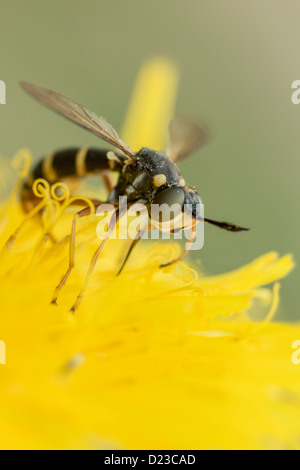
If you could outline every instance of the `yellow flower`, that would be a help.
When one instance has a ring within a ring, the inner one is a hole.
[[[59,242],[55,244],[44,238],[44,233],[33,217],[22,226],[13,246],[5,243],[24,218],[16,197],[18,187],[9,202],[3,203],[1,214],[1,278],[0,339],[6,346],[6,365],[0,365],[0,447],[4,449],[164,449],[239,449],[300,448],[300,395],[299,366],[292,362],[293,342],[300,339],[300,325],[270,323],[279,300],[279,284],[275,284],[272,292],[262,286],[278,280],[290,272],[294,263],[289,255],[279,258],[276,253],[268,253],[234,272],[208,278],[183,263],[161,271],[157,266],[177,253],[180,247],[175,243],[140,242],[122,276],[113,278],[126,241],[110,240],[97,266],[78,313],[73,316],[68,310],[82,283],[91,257],[97,244],[95,215],[79,222],[78,231],[76,268],[61,294],[58,307],[49,305],[54,288],[67,267],[68,259],[68,238],[63,236],[70,233],[71,215],[65,211],[53,227]],[[163,133],[172,111],[177,79],[175,68],[163,60],[145,64],[138,81],[137,91],[124,130],[124,139],[134,148],[144,144],[162,149]],[[251,314],[259,305],[269,312],[264,320],[257,322],[251,321]],[[54,215],[49,212],[44,221],[46,229]],[[29,153],[23,150],[17,157],[25,156]],[[136,123],[131,116],[140,116]],[[143,114],[146,102],[148,114]]]

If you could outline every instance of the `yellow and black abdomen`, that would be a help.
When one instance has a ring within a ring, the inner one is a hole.
[[[21,201],[24,209],[27,213],[38,201],[33,193],[32,188],[34,180],[42,178],[52,184],[61,181],[73,179],[78,180],[84,177],[106,171],[121,171],[126,157],[120,154],[117,155],[117,158],[111,159],[107,157],[110,150],[89,148],[72,148],[55,152],[42,159],[35,167],[23,185],[21,193]]]

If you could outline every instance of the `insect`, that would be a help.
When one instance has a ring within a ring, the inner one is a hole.
[[[119,207],[119,196],[127,196],[128,207],[135,203],[140,202],[147,206],[151,223],[162,230],[162,220],[153,220],[150,207],[154,204],[178,204],[182,211],[185,206],[191,208],[187,224],[183,226],[183,217],[173,216],[170,232],[174,233],[179,230],[191,228],[191,235],[188,246],[178,258],[161,266],[168,266],[184,258],[195,238],[195,227],[200,218],[196,209],[201,200],[196,190],[186,185],[176,165],[201,146],[206,138],[206,132],[202,124],[192,118],[180,116],[174,117],[169,126],[169,145],[165,154],[146,147],[135,153],[120,138],[115,130],[107,121],[76,102],[56,92],[28,82],[20,82],[23,89],[38,101],[59,114],[94,134],[118,149],[115,153],[106,149],[78,148],[59,151],[49,155],[39,162],[23,186],[21,196],[24,209],[28,211],[36,202],[32,190],[32,182],[38,178],[44,178],[51,184],[71,178],[80,179],[91,174],[102,174],[108,190],[107,202],[115,206],[115,213],[111,220],[105,237],[92,258],[84,285],[71,309],[73,312],[78,308],[86,288],[89,278],[104,247],[118,220],[124,215],[124,210]],[[68,269],[55,290],[52,303],[56,304],[59,293],[66,282],[75,265],[75,242],[76,224],[79,218],[90,215],[91,208],[84,208],[74,216],[70,242],[70,256]],[[204,218],[204,221],[229,231],[237,232],[249,229],[229,223]],[[121,273],[134,247],[149,227],[148,222],[136,235],[117,274]],[[111,186],[107,172],[118,172],[119,176],[115,188]],[[104,201],[92,200],[96,210]]]

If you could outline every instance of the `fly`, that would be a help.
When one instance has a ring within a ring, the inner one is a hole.
[[[84,285],[72,308],[73,312],[78,308],[84,293],[90,276],[109,236],[114,229],[117,222],[127,212],[119,206],[119,197],[127,196],[128,206],[141,202],[146,205],[152,225],[162,231],[165,222],[171,222],[171,234],[190,227],[191,235],[188,246],[192,244],[196,235],[195,225],[201,220],[232,232],[244,231],[249,229],[232,224],[199,217],[197,207],[201,202],[200,196],[194,188],[187,186],[176,164],[183,160],[202,145],[206,139],[206,132],[204,126],[192,117],[176,116],[169,125],[169,145],[165,154],[146,147],[135,153],[127,144],[122,141],[113,127],[103,118],[90,111],[85,107],[56,92],[28,82],[21,82],[23,89],[38,101],[67,119],[84,128],[115,147],[118,151],[90,148],[73,148],[52,153],[39,162],[22,187],[21,200],[25,211],[29,211],[36,203],[31,187],[35,179],[43,178],[51,184],[71,178],[78,181],[86,176],[96,174],[102,175],[108,191],[108,201],[92,200],[95,210],[106,202],[112,204],[115,210],[104,239],[93,256]],[[75,265],[75,242],[76,224],[79,218],[90,215],[90,208],[84,208],[74,216],[71,235],[69,267],[56,289],[51,303],[56,304],[59,293],[65,284]],[[190,207],[188,222],[184,226],[182,214],[173,214],[173,219],[168,221],[155,218],[151,212],[152,205],[176,204],[182,213],[185,207]],[[122,272],[133,249],[149,227],[148,223],[136,235],[127,253],[118,274]],[[119,172],[117,184],[112,186],[109,177],[109,172]],[[178,258],[159,267],[164,267],[175,263],[184,258],[188,252],[187,247]]]

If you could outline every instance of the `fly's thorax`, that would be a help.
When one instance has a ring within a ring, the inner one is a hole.
[[[124,165],[115,188],[109,197],[109,201],[116,202],[119,196],[126,196],[130,202],[141,199],[146,199],[150,204],[160,192],[168,188],[185,186],[185,182],[181,176],[177,166],[168,156],[163,153],[155,151],[149,148],[143,148],[136,153],[134,159],[129,163]]]
[[[166,188],[180,185],[182,178],[176,165],[166,154],[144,147],[135,156],[135,162],[136,164],[134,174],[131,175],[132,178],[130,182],[132,185],[138,192],[149,200],[153,199],[158,192]]]

